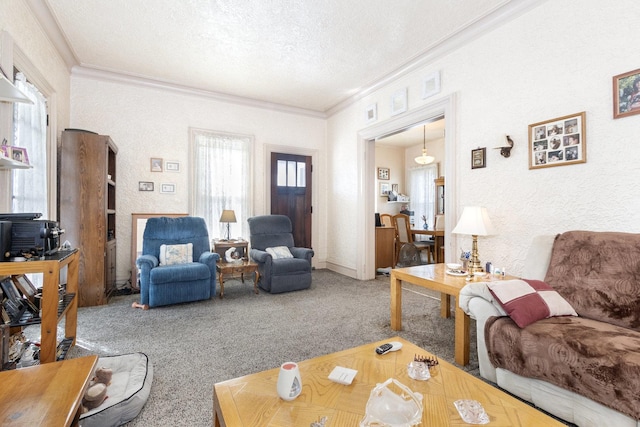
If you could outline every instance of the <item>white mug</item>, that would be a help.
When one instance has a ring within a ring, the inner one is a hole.
[[[298,397],[302,390],[302,385],[298,365],[293,362],[286,362],[281,365],[277,383],[277,392],[280,398],[287,401],[290,401]]]

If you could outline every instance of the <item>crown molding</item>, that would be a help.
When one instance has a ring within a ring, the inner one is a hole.
[[[72,67],[79,64],[78,58],[68,42],[65,35],[61,30],[59,24],[45,0],[26,0],[26,3],[32,12],[48,38],[62,58],[69,71],[73,68]]]
[[[318,118],[326,119],[327,115],[323,112],[264,101],[254,99],[201,89],[136,75],[128,74],[79,65],[72,68],[72,76],[88,78],[94,80],[115,82],[134,86],[150,88],[168,91],[185,95],[194,96],[223,102],[281,112]]]
[[[355,94],[341,101],[324,111],[318,111],[264,101],[191,87],[145,77],[91,67],[81,64],[62,31],[46,0],[25,0],[51,42],[60,54],[72,75],[106,81],[117,82],[179,93],[241,105],[319,118],[328,118],[385,86],[394,82],[410,73],[426,66],[498,27],[516,18],[547,1],[548,0],[509,0],[507,4],[498,7],[471,23],[454,34],[429,47],[425,51],[386,75],[357,89]]]
[[[334,105],[325,111],[328,117],[337,113],[361,99],[411,73],[430,64],[500,26],[520,16],[548,0],[510,0],[508,4],[500,6],[466,26],[454,34],[429,47],[425,51],[390,73],[356,90],[355,94]]]

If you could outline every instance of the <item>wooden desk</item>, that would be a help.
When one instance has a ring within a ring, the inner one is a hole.
[[[491,420],[490,426],[504,426],[517,427],[534,426],[559,427],[564,425],[518,399],[442,360],[430,370],[432,376],[429,381],[412,380],[408,375],[407,366],[416,356],[434,356],[427,351],[399,337],[392,337],[384,340],[299,362],[302,390],[301,394],[293,401],[285,401],[279,398],[276,389],[279,367],[215,384],[213,388],[213,416],[214,426],[241,427],[251,426],[278,427],[294,427],[307,426],[326,415],[328,427],[357,426],[364,417],[368,399],[374,387],[392,377],[416,392],[423,395],[423,412],[421,426],[465,426],[453,403],[459,399],[476,399],[485,409]],[[343,385],[330,381],[327,377],[336,365],[357,370],[357,374],[351,385]],[[379,356],[373,351],[379,344],[397,340],[404,345],[400,350]]]
[[[77,423],[80,404],[86,388],[97,364],[98,356],[90,356],[7,371],[0,372],[0,425],[28,426],[70,426]]]
[[[444,230],[435,230],[413,229],[412,227],[411,231],[414,241],[416,240],[415,237],[417,235],[426,235],[435,237],[434,248],[434,258],[436,264],[440,263],[444,263]]]
[[[70,251],[61,251],[42,260],[37,260],[18,262],[0,262],[0,276],[33,273],[43,273],[43,293],[41,305],[41,338],[40,360],[42,364],[56,361],[57,341],[57,324],[60,317],[65,316],[65,337],[73,340],[70,345],[75,345],[77,322],[78,290],[79,252],[76,248]],[[58,312],[59,304],[59,295],[58,291],[60,272],[66,266],[68,266],[67,275],[66,293],[76,295],[61,313]]]
[[[391,271],[390,283],[391,303],[391,329],[397,331],[402,330],[402,293],[401,280],[436,291],[441,292],[441,316],[445,318],[450,317],[450,296],[456,297],[455,320],[455,362],[461,365],[469,364],[470,340],[470,317],[458,306],[458,298],[461,289],[468,283],[465,276],[454,276],[446,274],[446,264],[431,264],[395,269]],[[471,280],[485,282],[499,279],[488,276],[481,279],[475,278]],[[505,279],[516,279],[511,276],[506,276]]]

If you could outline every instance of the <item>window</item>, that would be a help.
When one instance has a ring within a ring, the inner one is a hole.
[[[34,103],[33,105],[24,103],[14,103],[13,114],[14,131],[13,136],[13,145],[19,147],[26,148],[29,164],[34,167],[30,169],[14,169],[12,173],[12,212],[23,213],[29,212],[42,213],[42,218],[49,218],[48,205],[48,182],[49,172],[47,166],[47,112],[46,99],[35,86],[28,82],[22,73],[17,73],[15,83],[16,87],[28,96]]]
[[[223,210],[234,210],[237,223],[230,223],[230,238],[249,237],[247,220],[252,211],[251,183],[252,179],[252,168],[251,155],[253,143],[253,137],[244,135],[236,135],[204,130],[191,129],[190,134],[192,154],[191,199],[191,214],[205,218],[211,239],[226,237],[226,224],[219,221]]]
[[[282,160],[277,160],[277,187],[306,187],[306,163],[302,162]]]
[[[434,216],[435,204],[435,181],[437,174],[438,164],[431,164],[426,166],[411,169],[409,173],[411,202],[411,207],[414,212],[416,227],[421,227],[424,223],[422,219],[423,214],[426,218],[429,229],[433,230],[435,220]]]

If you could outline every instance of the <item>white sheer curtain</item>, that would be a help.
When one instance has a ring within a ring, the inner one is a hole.
[[[415,224],[415,228],[421,228],[424,223],[422,216],[426,217],[427,223],[430,230],[434,229],[435,189],[435,185],[434,181],[437,177],[437,163],[411,169],[409,172],[409,183],[411,203],[411,208],[414,212]]]
[[[33,101],[33,105],[22,103],[14,103],[14,146],[26,148],[29,164],[34,167],[30,169],[14,169],[12,173],[12,212],[20,213],[33,212],[42,213],[42,219],[49,219],[47,186],[48,172],[47,167],[46,120],[47,116],[46,99],[35,86],[28,82],[22,73],[18,73],[14,84]]]
[[[193,162],[192,191],[192,215],[205,218],[211,239],[216,238],[222,238],[226,236],[226,223],[219,223],[220,216],[223,210],[234,210],[237,222],[230,224],[230,238],[242,237],[246,239],[249,237],[247,219],[252,211],[251,200],[251,157],[253,138],[249,136],[228,134],[217,132],[192,129],[191,133]]]

